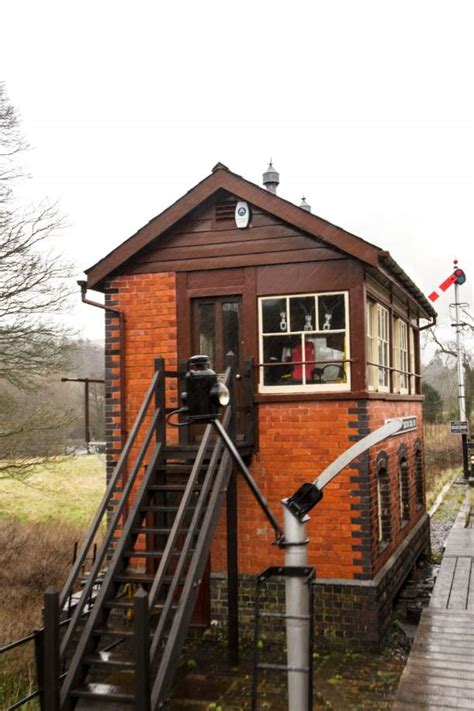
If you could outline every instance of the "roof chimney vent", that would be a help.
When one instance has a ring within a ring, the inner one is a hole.
[[[300,203],[299,207],[304,210],[311,213],[311,205],[307,203],[305,196],[304,195],[301,199],[301,203]]]
[[[263,175],[263,184],[268,191],[276,195],[277,188],[279,184],[279,174],[274,168],[272,163],[272,159],[270,159],[269,165],[266,171]]]

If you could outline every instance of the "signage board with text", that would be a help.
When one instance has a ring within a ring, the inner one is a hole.
[[[464,435],[462,434],[468,435],[468,421],[455,420],[457,421],[450,421],[450,430],[451,434],[459,434]]]

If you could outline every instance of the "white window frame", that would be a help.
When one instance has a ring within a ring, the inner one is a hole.
[[[367,336],[366,340],[367,348],[367,361],[373,363],[377,363],[376,344],[375,335],[377,331],[376,313],[376,302],[367,299],[366,304],[366,332]],[[367,379],[369,391],[377,391],[378,375],[378,369],[376,365],[371,365],[367,364]]]
[[[410,394],[417,394],[417,380],[415,376],[416,369],[415,366],[416,361],[415,356],[415,331],[413,327],[409,326],[408,330],[409,346],[409,355],[410,353],[409,361],[410,365],[409,369],[411,374],[409,376]]]
[[[404,321],[400,319],[397,319],[398,327],[398,336],[397,340],[398,350],[398,369],[405,372],[398,373],[398,391],[402,394],[408,394],[409,390],[409,370],[408,347],[409,331],[408,324]]]
[[[376,382],[376,388],[378,392],[390,392],[390,323],[390,312],[386,307],[376,302],[376,333],[375,337],[376,345],[376,362],[378,366]],[[381,375],[383,381],[381,385],[380,380]],[[381,352],[384,357],[380,358]]]
[[[320,392],[351,391],[350,344],[350,327],[349,296],[348,291],[336,291],[266,295],[258,298],[258,327],[259,349],[259,363],[263,364],[264,360],[263,335],[263,303],[265,299],[287,299],[287,314],[290,314],[289,299],[296,297],[317,297],[343,295],[345,312],[345,329],[330,330],[331,333],[345,333],[345,360],[349,362],[344,363],[346,383],[318,383],[290,385],[264,385],[264,366],[259,366],[259,393],[266,394],[282,394]],[[328,335],[328,331],[315,327],[314,334]],[[286,335],[295,335],[309,333],[304,331],[288,331]],[[265,333],[265,336],[283,336],[283,332],[276,333]],[[316,307],[316,320],[318,321],[318,311]],[[317,322],[314,326],[321,326]]]

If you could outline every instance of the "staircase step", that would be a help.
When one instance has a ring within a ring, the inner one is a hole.
[[[134,630],[132,625],[127,627],[101,627],[95,628],[92,632],[93,637],[117,637],[130,638],[134,636]],[[152,630],[150,633],[150,638],[153,637],[154,632]]]
[[[163,492],[168,493],[179,492],[183,492],[187,486],[186,482],[182,484],[156,484],[148,486],[148,490],[152,492]],[[200,491],[203,485],[197,484],[193,487],[193,491]]]
[[[133,704],[134,700],[133,694],[127,693],[114,685],[99,683],[87,683],[83,687],[71,690],[71,695],[76,698],[109,702]]]
[[[115,669],[129,669],[134,670],[135,666],[134,662],[129,660],[113,657],[111,652],[103,651],[95,654],[91,654],[85,657],[84,658],[84,663],[91,666],[96,666],[107,667]]]
[[[136,550],[128,550],[123,552],[123,556],[128,558],[132,557],[143,558],[161,558],[163,555],[163,551]],[[171,554],[172,558],[180,557],[182,551],[178,550],[174,550]],[[189,554],[194,554],[194,549],[190,549]]]
[[[161,513],[176,513],[180,507],[177,505],[169,505],[155,504],[153,505],[146,505],[141,507],[140,511],[153,511]],[[189,505],[186,507],[186,511],[192,510],[196,509],[194,505]]]
[[[193,463],[173,462],[160,464],[156,467],[156,471],[161,472],[168,474],[185,474],[189,475],[193,467]],[[200,466],[202,470],[206,465],[207,467],[207,462]]]
[[[104,608],[115,609],[131,609],[135,606],[133,600],[126,601],[116,600],[112,600],[104,603]],[[153,606],[153,610],[160,611],[165,605],[161,603],[158,603]],[[172,605],[172,609],[177,609],[177,605]]]
[[[151,574],[141,573],[121,573],[114,576],[114,581],[117,582],[129,583],[139,585],[145,585],[153,583],[155,576]],[[167,584],[171,583],[175,578],[171,575],[167,575],[163,577],[163,582]],[[184,582],[184,578],[183,580],[180,582]]]
[[[147,533],[155,535],[166,535],[170,533],[172,527],[165,527],[161,528],[149,527],[146,526],[133,529],[133,534]],[[189,527],[180,528],[180,533],[187,532],[189,529]],[[196,533],[200,533],[198,529],[196,529]]]

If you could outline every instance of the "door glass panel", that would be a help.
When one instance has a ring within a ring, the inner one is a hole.
[[[211,369],[215,366],[216,350],[215,313],[215,303],[198,303],[198,315],[199,324],[198,328],[199,344],[199,348],[200,354],[209,356]]]
[[[223,354],[224,358],[230,351],[236,356],[236,363],[239,363],[240,349],[239,316],[239,303],[234,301],[235,302],[222,302],[222,326]]]

